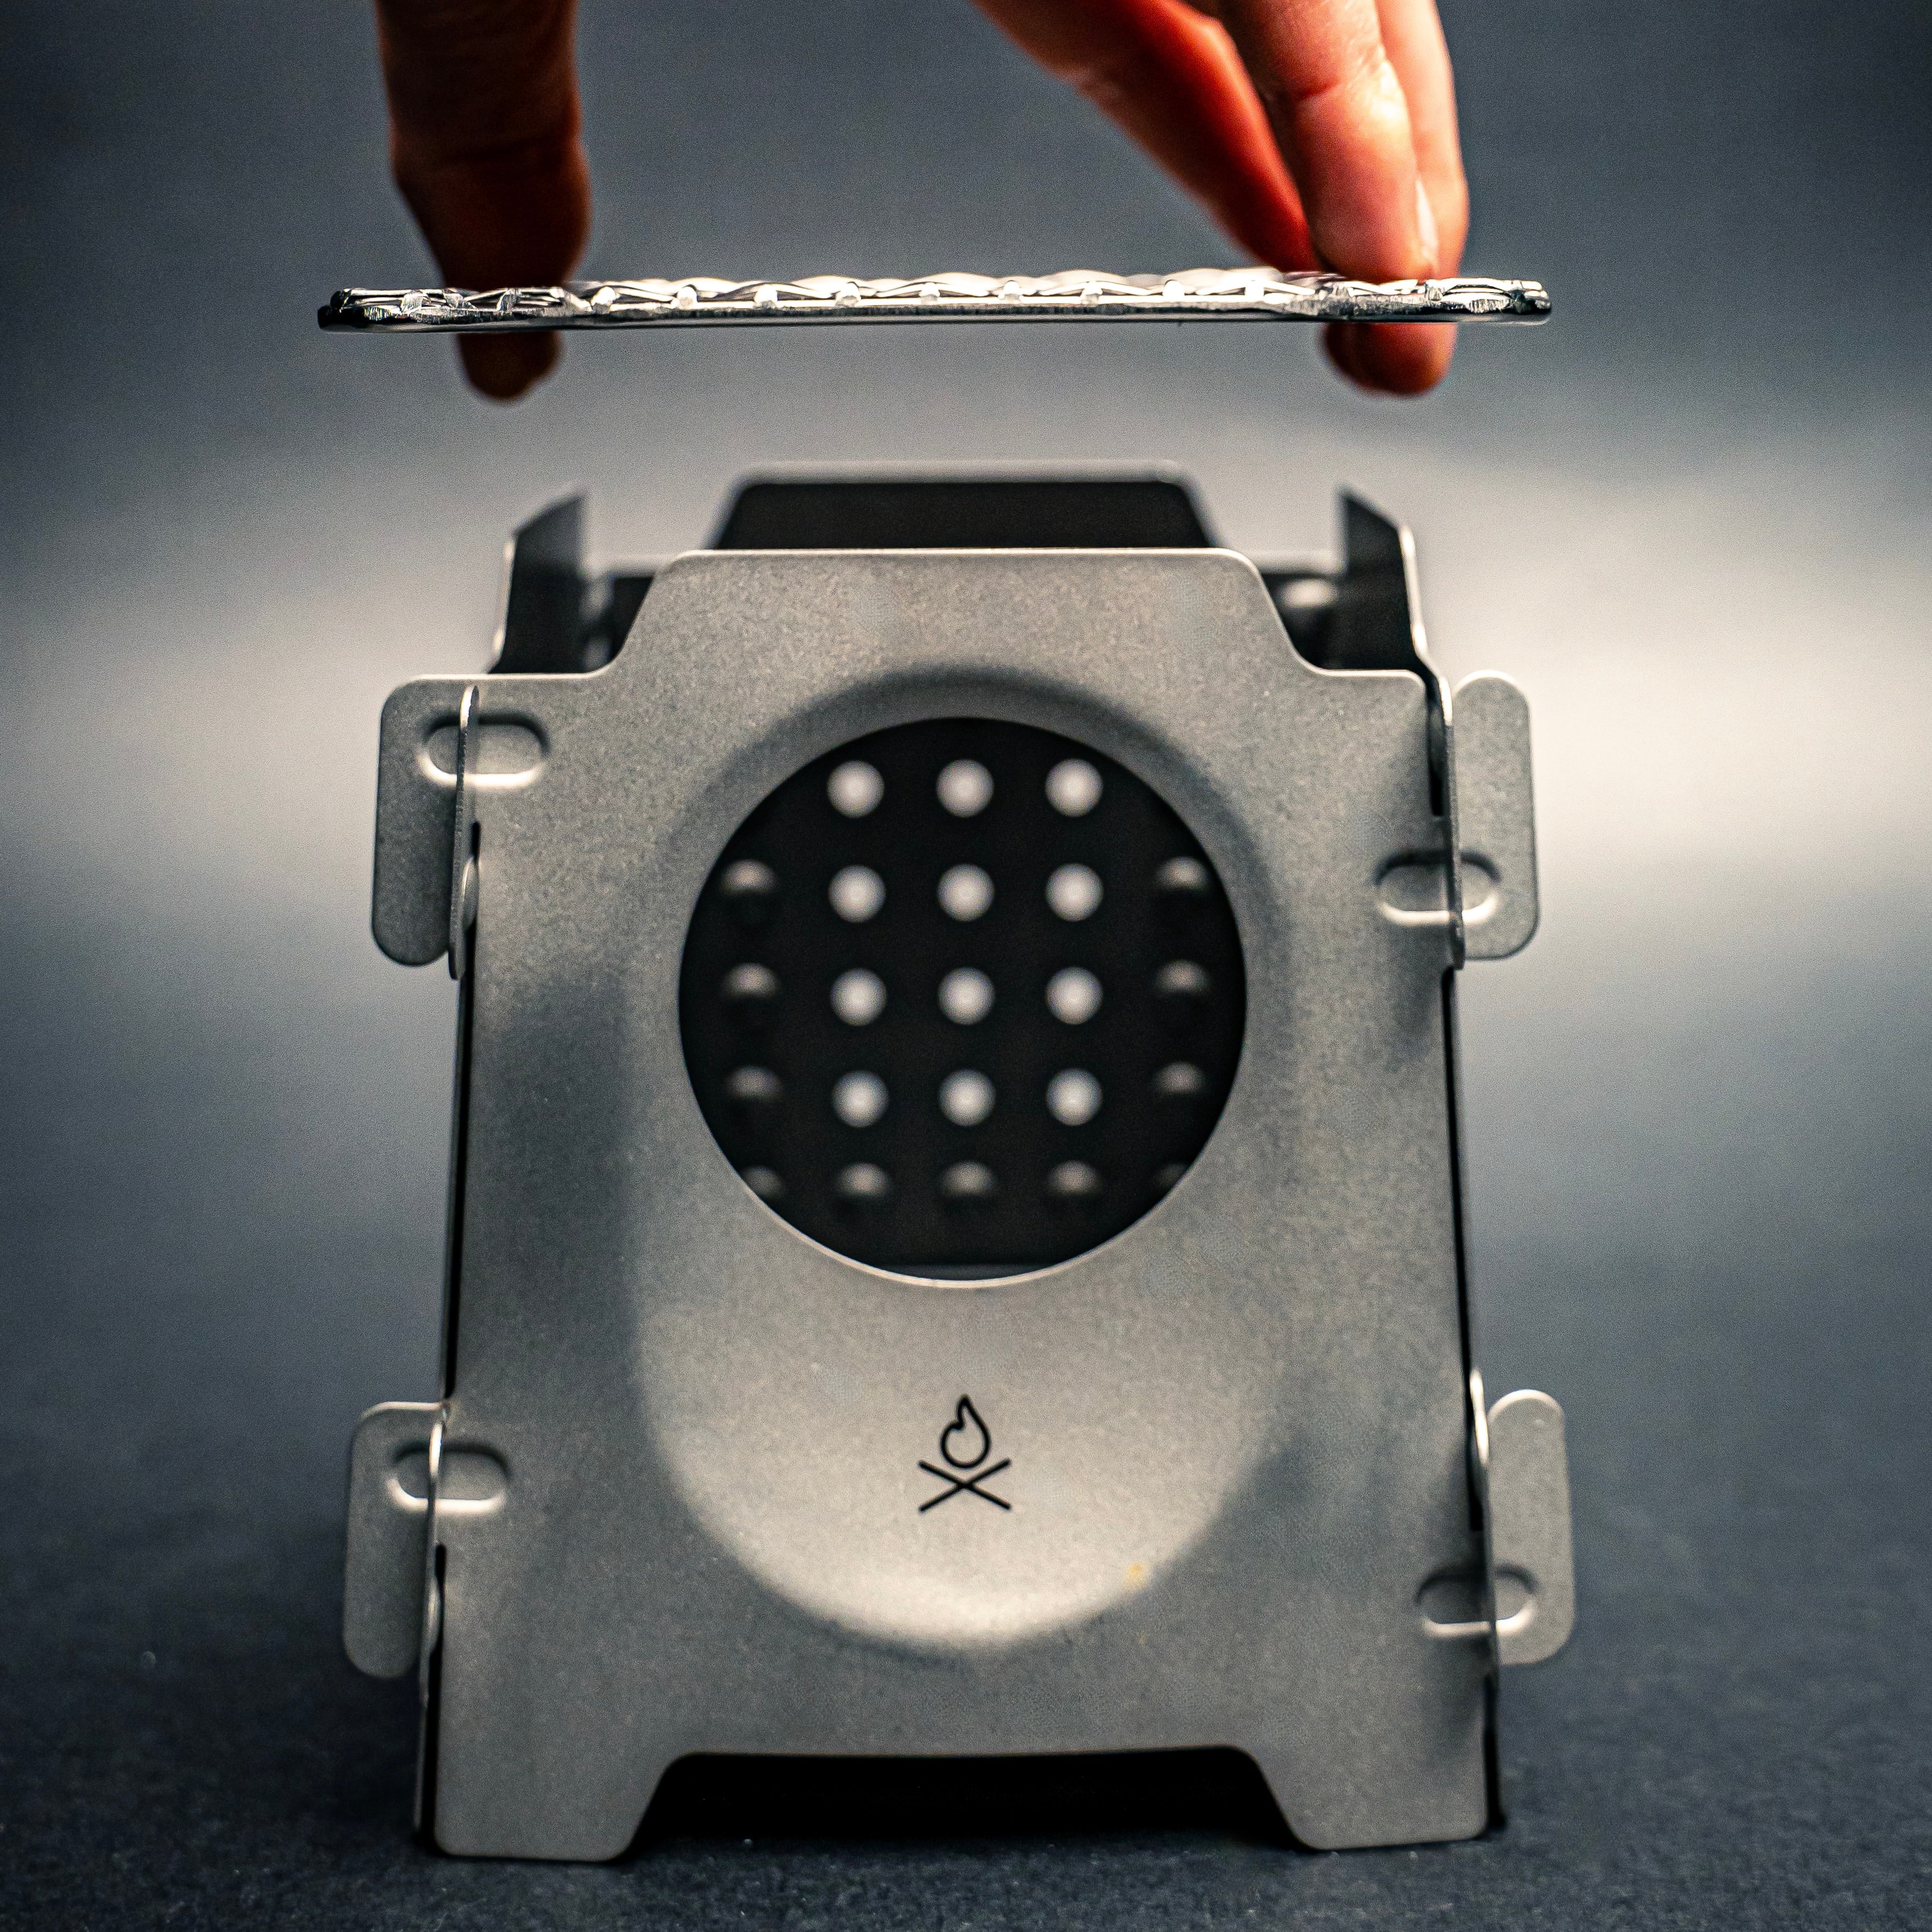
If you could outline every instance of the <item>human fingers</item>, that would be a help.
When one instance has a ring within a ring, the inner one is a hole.
[[[553,284],[567,278],[587,235],[591,203],[574,67],[574,0],[376,0],[383,70],[390,106],[392,171],[448,284],[471,288]],[[560,351],[555,335],[465,335],[459,346],[470,382],[484,394],[506,401],[522,394],[555,364]]]
[[[1408,279],[1454,271],[1467,226],[1467,194],[1460,157],[1451,68],[1432,0],[1216,0],[1243,53],[1304,194],[1315,244],[1327,266],[1370,280]],[[1327,331],[1327,348],[1338,370],[1364,388],[1411,395],[1432,388],[1446,372],[1455,350],[1455,331],[1445,325],[1339,325]]]
[[[1364,389],[1398,396],[1418,396],[1435,386],[1446,374],[1454,353],[1456,333],[1453,325],[1432,323],[1330,323],[1324,331],[1324,347],[1331,362],[1345,376]]]
[[[1048,70],[1085,94],[1203,202],[1222,227],[1261,260],[1286,270],[1316,266],[1300,197],[1240,56],[1224,28],[1184,0],[979,0],[984,11]]]
[[[1432,273],[1451,276],[1460,267],[1468,221],[1468,194],[1461,154],[1453,69],[1435,0],[1376,0],[1384,50],[1402,88],[1417,169],[1430,207],[1437,238]]]
[[[1284,269],[1325,266],[1372,279],[1400,279],[1425,266],[1421,248],[1438,196],[1432,188],[1426,217],[1418,187],[1426,171],[1415,146],[1418,128],[1430,182],[1442,181],[1443,214],[1431,246],[1460,251],[1466,219],[1448,61],[1430,0],[1393,0],[1401,14],[1390,33],[1422,104],[1394,146],[1395,208],[1410,219],[1409,245],[1334,257],[1328,250],[1348,245],[1335,221],[1310,244],[1302,200],[1248,68],[1219,20],[1258,0],[980,0],[986,10],[1043,64],[1088,94],[1198,195],[1230,233],[1262,260]],[[1454,330],[1444,325],[1341,326],[1328,331],[1328,352],[1340,371],[1364,387],[1408,395],[1429,388],[1444,374],[1454,349]],[[1399,123],[1408,104],[1395,54],[1381,49],[1381,86],[1395,90]],[[1378,38],[1382,24],[1372,8],[1355,26]],[[1312,0],[1316,10],[1331,9],[1336,0]],[[1278,10],[1293,0],[1258,0]]]
[[[1344,274],[1376,281],[1424,278],[1432,272],[1438,242],[1432,208],[1423,193],[1408,109],[1402,85],[1384,46],[1376,0],[1220,0],[1221,16],[1240,53],[1303,199],[1313,244],[1324,264]]]
[[[1401,84],[1408,110],[1418,175],[1430,206],[1437,238],[1432,273],[1452,275],[1460,266],[1468,223],[1468,191],[1460,153],[1452,68],[1434,0],[1378,0],[1378,10],[1385,51]],[[1326,332],[1328,353],[1339,369],[1361,386],[1399,394],[1417,394],[1435,386],[1446,372],[1456,348],[1456,331],[1448,325],[1336,325]]]

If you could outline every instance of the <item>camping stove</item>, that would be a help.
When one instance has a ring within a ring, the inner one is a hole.
[[[1252,1756],[1298,1839],[1324,1848],[1466,1838],[1499,1821],[1493,1740],[1498,1668],[1551,1655],[1571,1624],[1569,1507],[1562,1410],[1534,1392],[1486,1402],[1471,1350],[1457,1085],[1456,975],[1522,947],[1537,922],[1527,706],[1501,676],[1444,684],[1426,652],[1408,535],[1351,497],[1340,571],[1273,569],[1210,544],[1184,485],[1155,478],[757,482],[740,490],[712,548],[587,582],[574,501],[534,519],[514,541],[499,655],[489,675],[410,682],[382,714],[373,923],[382,950],[406,964],[448,958],[459,1009],[441,1394],[366,1414],[352,1454],[345,1636],[361,1669],[422,1683],[422,1825],[449,1852],[602,1860],[626,1848],[666,1767],[692,1752],[983,1756],[1234,1746]]]

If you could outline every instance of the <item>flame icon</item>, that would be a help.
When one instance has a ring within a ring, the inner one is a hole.
[[[941,1431],[938,1447],[945,1468],[920,1460],[917,1468],[948,1486],[918,1505],[918,1513],[922,1515],[957,1496],[971,1495],[1003,1511],[1011,1511],[1013,1504],[982,1486],[1011,1466],[1010,1456],[986,1466],[992,1444],[989,1430],[968,1396],[963,1394],[957,1400],[952,1421]]]
[[[958,1402],[953,1420],[942,1432],[938,1442],[942,1458],[953,1468],[964,1470],[976,1468],[989,1454],[992,1445],[989,1432],[968,1396],[962,1394]]]

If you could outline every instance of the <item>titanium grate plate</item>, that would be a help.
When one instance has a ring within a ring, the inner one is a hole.
[[[1320,272],[1286,272],[1255,266],[1127,275],[1079,269],[1043,276],[987,276],[950,272],[905,278],[862,279],[831,274],[791,280],[737,281],[712,277],[609,280],[478,291],[448,289],[340,290],[318,313],[324,330],[389,332],[616,328],[742,324],[1054,320],[1541,322],[1552,313],[1549,295],[1537,281],[1466,277],[1372,284]]]

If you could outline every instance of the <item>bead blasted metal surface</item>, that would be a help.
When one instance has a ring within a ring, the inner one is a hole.
[[[1425,683],[1418,626],[1398,631],[1400,669],[1322,670],[1297,654],[1256,567],[1228,551],[692,553],[658,575],[620,656],[594,674],[424,680],[398,691],[383,714],[375,930],[392,957],[426,964],[450,946],[453,843],[474,839],[461,1124],[442,1442],[467,1507],[428,1503],[435,1550],[425,1614],[429,1831],[454,1852],[608,1858],[627,1846],[664,1769],[691,1752],[988,1755],[1234,1744],[1252,1754],[1301,1840],[1334,1847],[1468,1838],[1495,1819],[1486,1746],[1496,1646],[1467,1352],[1454,1121],[1455,940],[1439,767],[1454,745],[1449,700]],[[698,1110],[680,1037],[679,962],[698,894],[736,826],[795,771],[872,731],[964,716],[1055,732],[1129,769],[1173,806],[1224,882],[1248,962],[1247,1029],[1226,1112],[1192,1168],[1144,1219],[1070,1261],[991,1283],[916,1280],[848,1260],[787,1226],[732,1169]],[[1484,757],[1498,933],[1534,926],[1526,761],[1502,702]],[[406,1666],[397,1591],[364,1580],[363,1661]],[[422,1412],[378,1410],[356,1466],[366,1482],[422,1433]],[[1472,1634],[1444,1635],[1422,1600],[1448,1579],[1478,1605]],[[1434,905],[1391,905],[1387,878],[1435,854]],[[362,1550],[422,1550],[421,1517],[383,1533],[352,1498]],[[390,1508],[414,1508],[406,1481],[381,1475]],[[1376,556],[1409,555],[1384,524]]]
[[[1463,277],[1372,284],[1327,273],[1252,267],[1127,275],[1079,269],[1042,276],[989,276],[950,272],[907,278],[861,279],[832,274],[788,281],[742,281],[708,276],[599,281],[478,291],[452,289],[341,290],[318,313],[323,329],[388,332],[476,332],[798,323],[1057,320],[1541,322],[1552,313],[1549,295],[1536,281]]]

